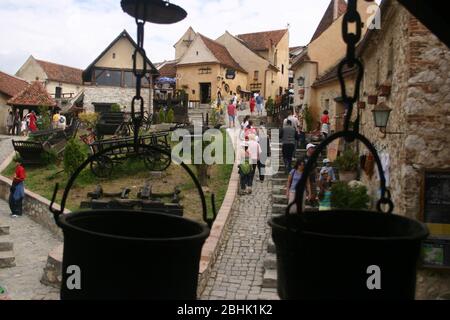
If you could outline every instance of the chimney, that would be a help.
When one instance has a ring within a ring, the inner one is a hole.
[[[338,17],[338,0],[333,0],[333,21],[335,21]]]

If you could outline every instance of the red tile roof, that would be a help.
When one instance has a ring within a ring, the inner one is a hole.
[[[42,67],[44,71],[47,75],[49,80],[62,82],[65,83],[82,85],[82,76],[83,70],[78,69],[45,61],[40,60],[36,60],[38,64]]]
[[[48,106],[48,107],[57,105],[56,103],[48,93],[44,87],[40,82],[36,81],[28,85],[28,86],[24,89],[12,98],[7,101],[7,105],[18,106]]]
[[[237,35],[237,37],[246,42],[249,47],[255,51],[261,51],[268,50],[273,45],[277,45],[281,40],[288,30],[289,29],[282,29],[284,30],[279,30],[262,32],[245,34]]]
[[[334,1],[338,1],[337,6],[338,12],[337,17],[339,17],[346,12],[347,8],[347,5],[345,1],[346,0],[332,0],[329,5],[322,18],[311,40],[311,42],[318,38],[321,34],[331,26],[335,20],[334,17]]]
[[[177,62],[175,61],[173,62],[167,62],[163,67],[158,70],[160,74],[161,77],[165,77],[174,78],[176,77],[176,66]]]
[[[222,45],[215,41],[200,34],[199,35],[207,47],[213,54],[221,64],[227,67],[229,67],[242,72],[247,73],[233,58],[227,49]]]
[[[10,97],[14,96],[25,88],[28,84],[26,81],[0,71],[0,92]]]

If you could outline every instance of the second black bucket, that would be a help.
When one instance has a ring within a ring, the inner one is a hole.
[[[163,300],[196,299],[199,264],[202,247],[210,232],[207,226],[180,217],[151,213],[116,211],[92,211],[61,215],[59,223],[64,233],[64,247],[63,270],[70,270],[70,266],[76,266],[80,271],[81,289],[73,288],[73,278],[71,273],[63,272],[61,299],[66,300],[130,299],[137,300]]]
[[[271,220],[273,238],[277,248],[278,292],[281,299],[415,299],[416,266],[420,254],[421,242],[428,234],[427,229],[419,222],[396,215],[364,211],[329,211],[305,214],[290,216],[288,228],[286,215]],[[371,276],[375,272],[372,265],[379,269],[380,288],[372,288]]]

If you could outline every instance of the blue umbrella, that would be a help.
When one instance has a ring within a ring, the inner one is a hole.
[[[173,84],[176,83],[176,79],[174,78],[164,77],[162,77],[158,79],[157,82],[158,83],[162,84],[165,83]]]

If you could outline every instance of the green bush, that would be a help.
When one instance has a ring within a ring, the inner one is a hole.
[[[332,192],[331,201],[332,207],[336,209],[351,209],[362,210],[369,209],[369,205],[371,200],[367,192],[368,191],[366,187],[362,185],[351,187],[345,182],[337,182],[332,186],[331,191]]]
[[[166,122],[166,116],[164,110],[161,108],[159,111],[159,123],[162,124]]]
[[[121,112],[121,106],[118,104],[115,104],[111,105],[111,112]]]
[[[64,156],[64,160],[63,162],[64,166],[64,170],[67,175],[71,176],[76,170],[85,160],[85,155],[83,151],[80,143],[76,139],[72,138],[68,142],[65,149]]]
[[[347,149],[340,156],[339,155],[335,161],[335,165],[337,166],[340,171],[353,171],[357,170],[359,163],[359,157],[357,153],[356,153],[351,149]]]
[[[269,97],[266,103],[266,110],[268,115],[273,115],[274,113],[275,104],[273,99],[271,98],[273,97]]]
[[[52,123],[51,116],[49,110],[49,108],[45,106],[42,106],[38,107],[38,115],[40,115],[40,119],[38,119],[37,124],[39,130],[47,130],[51,128],[51,121]]]
[[[57,161],[58,155],[56,151],[52,149],[49,150],[44,152],[43,152],[41,156],[42,160],[48,165],[55,164]]]
[[[174,117],[175,117],[173,108],[170,108],[167,114],[167,122],[169,123],[173,123],[174,121]]]
[[[80,121],[84,126],[86,128],[91,129],[95,128],[99,119],[99,115],[98,113],[90,112],[84,112],[78,115]]]
[[[303,113],[303,117],[305,121],[306,125],[306,130],[307,132],[311,132],[314,128],[314,120],[311,112],[310,111],[308,106],[305,106]]]

